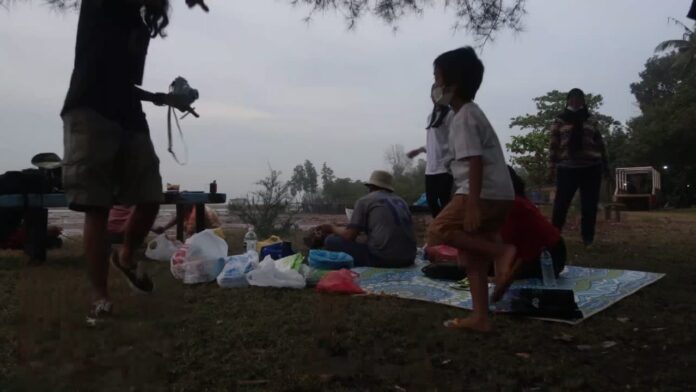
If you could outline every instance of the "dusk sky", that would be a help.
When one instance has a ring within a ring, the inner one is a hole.
[[[189,164],[179,167],[167,152],[166,109],[145,104],[153,140],[160,158],[163,181],[181,184],[183,189],[202,190],[215,178],[221,190],[234,198],[254,189],[253,183],[267,174],[269,166],[282,170],[287,180],[294,166],[309,158],[318,168],[325,161],[339,177],[365,179],[373,169],[387,168],[383,152],[392,144],[402,144],[408,149],[424,145],[426,118],[431,109],[432,60],[441,52],[475,42],[466,31],[452,32],[453,16],[440,7],[429,9],[421,16],[403,18],[397,31],[371,16],[365,18],[350,32],[340,14],[317,15],[309,25],[302,20],[309,10],[292,7],[282,0],[209,0],[210,13],[187,9],[183,0],[175,2],[167,38],[151,41],[143,88],[163,92],[177,75],[184,76],[201,94],[195,105],[202,118],[186,118],[182,123],[189,150]],[[606,98],[601,111],[623,122],[639,113],[629,88],[660,41],[681,37],[681,28],[667,21],[669,16],[684,21],[690,1],[684,0],[545,0],[528,1],[523,33],[502,32],[479,53],[486,67],[483,84],[476,99],[505,143],[519,130],[509,129],[510,117],[535,111],[532,99],[554,89],[567,90],[575,86]],[[37,0],[0,10],[0,172],[28,167],[32,154],[54,150],[62,156],[62,124],[59,115],[72,70],[77,12],[58,13]]]

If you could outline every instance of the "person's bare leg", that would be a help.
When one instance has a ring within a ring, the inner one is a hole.
[[[479,256],[481,260],[493,260],[496,270],[496,288],[492,298],[494,302],[498,301],[503,295],[511,283],[513,278],[512,274],[514,270],[513,266],[515,261],[516,248],[512,245],[509,245],[498,242],[492,234],[474,235],[461,231],[456,231],[447,236],[446,241],[447,245],[473,253]]]
[[[455,319],[445,322],[445,326],[456,328],[462,328],[474,330],[480,332],[489,332],[492,328],[488,313],[488,281],[487,276],[490,263],[479,257],[459,251],[463,256],[459,258],[460,265],[466,264],[466,270],[471,292],[473,307],[472,312],[468,317],[461,319]]]
[[[107,231],[108,213],[108,209],[92,209],[85,212],[84,232],[83,237],[85,253],[88,265],[88,276],[96,295],[97,300],[109,300],[108,287],[108,274],[109,268]]]
[[[127,225],[124,232],[124,242],[119,255],[119,261],[122,266],[133,269],[136,265],[133,260],[133,256],[135,251],[143,242],[153,225],[159,211],[159,204],[142,204],[136,206],[128,221]]]

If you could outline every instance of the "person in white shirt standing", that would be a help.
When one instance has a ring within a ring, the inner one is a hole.
[[[494,130],[483,112],[473,100],[482,82],[484,66],[470,46],[442,53],[434,62],[434,72],[436,87],[432,92],[433,100],[438,104],[450,106],[453,112],[449,125],[449,143],[448,158],[456,187],[456,194],[428,228],[428,245],[445,244],[458,249],[460,266],[465,267],[470,285],[473,304],[472,314],[464,319],[456,319],[445,322],[446,326],[465,328],[484,332],[492,330],[488,314],[488,285],[487,274],[493,261],[496,273],[496,286],[492,297],[493,301],[500,299],[512,280],[512,269],[516,251],[515,246],[502,244],[498,234],[512,207],[515,195],[500,143]]]
[[[448,132],[447,121],[451,112],[450,107],[434,103],[434,108],[428,119],[426,146],[410,151],[407,155],[411,160],[422,153],[426,154],[425,190],[427,203],[434,219],[448,203],[452,197],[453,178],[445,165],[444,160],[448,147],[447,147],[449,131]],[[433,85],[433,89],[437,86]]]

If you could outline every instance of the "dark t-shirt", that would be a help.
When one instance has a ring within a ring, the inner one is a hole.
[[[364,196],[356,202],[349,226],[368,234],[368,247],[371,254],[388,263],[397,262],[414,261],[416,253],[416,243],[411,214],[405,201],[395,194],[384,191],[377,191]]]
[[[517,257],[521,259],[525,262],[536,262],[544,247],[549,249],[555,246],[559,241],[561,237],[559,230],[550,223],[549,221],[533,203],[527,199],[517,196],[514,201],[513,207],[506,220],[500,232],[503,242],[517,247]]]
[[[117,122],[129,131],[147,131],[147,125],[140,101],[136,93],[135,86],[142,84],[146,56],[150,37],[149,32],[142,19],[140,6],[129,1],[119,0],[84,0],[81,4],[77,33],[74,68],[64,106],[60,115],[79,107],[89,107],[109,119]]]

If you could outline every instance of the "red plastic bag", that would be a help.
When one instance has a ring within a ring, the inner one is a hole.
[[[457,264],[458,258],[458,249],[445,245],[428,246],[425,251],[427,255],[428,260],[433,264]]]
[[[357,283],[356,279],[359,275],[351,270],[345,269],[341,269],[336,271],[332,271],[326,274],[318,283],[315,289],[320,292],[326,292],[350,294],[363,294],[364,290]]]

